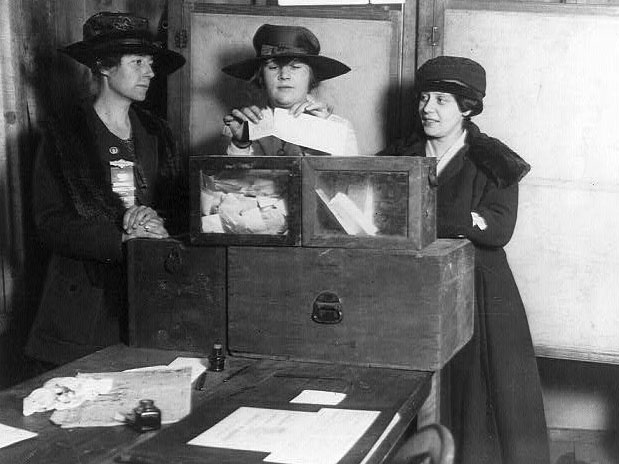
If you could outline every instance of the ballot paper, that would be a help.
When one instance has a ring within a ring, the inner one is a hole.
[[[262,111],[263,118],[258,124],[248,123],[250,140],[255,140],[272,135],[287,142],[339,156],[345,155],[347,132],[347,127],[342,123],[313,116],[303,113],[295,117],[286,109],[277,108],[273,111],[267,110]]]
[[[217,424],[188,442],[189,445],[205,446],[270,453],[263,461],[285,464],[335,464],[340,461],[369,428],[379,415],[380,411],[373,411],[324,408],[316,412],[307,412],[245,407],[241,407]]]
[[[37,436],[37,433],[32,432],[25,430],[2,424],[0,424],[0,448],[3,448],[15,443]]]

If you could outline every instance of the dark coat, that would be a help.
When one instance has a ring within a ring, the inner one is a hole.
[[[480,132],[476,125],[470,122],[466,124],[467,131],[466,144],[447,165],[438,177],[437,210],[437,234],[439,238],[467,237],[475,246],[475,283],[476,299],[474,333],[472,340],[453,358],[448,371],[450,376],[452,429],[456,441],[457,463],[520,464],[549,463],[548,443],[539,376],[524,306],[503,249],[512,236],[516,222],[518,205],[518,182],[530,169],[529,165],[503,143]],[[415,134],[379,153],[385,155],[425,156],[425,138]],[[488,223],[485,231],[472,224],[471,212],[477,212]]]
[[[125,209],[119,196],[112,191],[107,151],[95,143],[97,133],[102,127],[91,104],[87,104],[60,118],[52,118],[36,160],[33,182],[33,208],[35,222],[40,239],[52,251],[41,301],[26,348],[26,354],[46,362],[61,364],[122,340],[126,337],[126,285],[122,236],[122,220]],[[136,156],[134,167],[138,203],[153,207],[165,218],[167,231],[179,233],[185,226],[180,215],[188,216],[186,209],[187,191],[179,157],[170,132],[164,121],[139,108],[132,108],[130,112]]]

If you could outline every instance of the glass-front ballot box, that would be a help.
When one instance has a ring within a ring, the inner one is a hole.
[[[215,245],[268,245],[366,248],[421,249],[436,240],[435,215],[436,203],[435,160],[430,158],[404,157],[254,157],[203,156],[191,158],[192,209],[191,234],[193,243]]]

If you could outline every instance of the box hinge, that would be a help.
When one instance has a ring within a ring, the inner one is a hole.
[[[428,37],[428,43],[433,47],[435,47],[439,45],[441,38],[441,32],[438,26],[432,26]]]
[[[187,47],[188,35],[187,31],[186,29],[182,29],[178,31],[177,31],[174,36],[174,41],[175,47],[179,49],[183,49]]]

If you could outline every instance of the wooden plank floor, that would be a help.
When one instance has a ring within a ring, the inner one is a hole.
[[[619,437],[617,432],[613,431],[598,431],[567,429],[549,429],[551,464],[615,464],[619,463]]]

